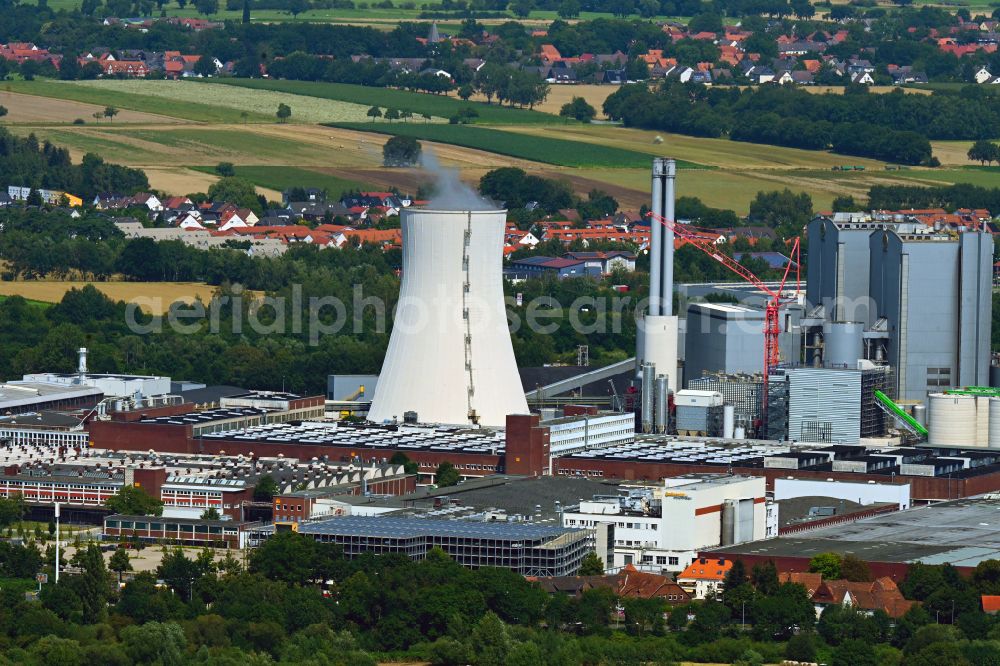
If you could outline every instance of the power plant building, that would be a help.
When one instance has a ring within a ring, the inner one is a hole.
[[[884,319],[888,340],[886,361],[896,369],[899,399],[924,400],[927,395],[948,387],[988,385],[992,296],[993,238],[986,232],[942,233],[906,233],[902,231],[887,230],[870,237],[872,299],[878,306],[878,316]]]
[[[948,229],[930,227],[917,219],[899,214],[840,213],[814,219],[809,226],[808,298],[811,310],[803,320],[805,363],[819,367],[854,367],[858,357],[893,367],[894,377],[889,391],[902,401],[923,401],[928,395],[950,387],[988,384],[990,340],[993,242],[988,232],[968,228]]]

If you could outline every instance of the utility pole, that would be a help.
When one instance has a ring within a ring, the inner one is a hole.
[[[56,540],[55,549],[55,585],[56,583],[58,586],[60,570],[60,503],[56,502],[55,507]]]

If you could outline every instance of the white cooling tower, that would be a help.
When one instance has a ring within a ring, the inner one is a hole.
[[[402,212],[403,272],[400,295],[388,349],[369,412],[370,421],[403,420],[405,412],[415,412],[420,422],[503,426],[507,414],[529,413],[515,361],[508,327],[502,289],[502,250],[506,210],[472,211],[407,209]]]

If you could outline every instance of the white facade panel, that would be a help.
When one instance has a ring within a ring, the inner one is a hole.
[[[827,497],[852,501],[862,505],[868,505],[878,503],[897,503],[901,511],[910,507],[911,503],[910,484],[865,483],[842,481],[808,480],[777,478],[774,482],[774,500],[778,501],[802,497]]]

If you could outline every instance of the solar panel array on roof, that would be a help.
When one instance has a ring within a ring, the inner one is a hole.
[[[789,447],[757,445],[742,445],[728,446],[706,442],[676,441],[638,441],[606,448],[574,453],[569,458],[654,462],[753,466],[762,465],[765,457],[789,452]]]
[[[154,424],[168,424],[177,425],[198,424],[208,422],[267,415],[270,410],[259,408],[220,408],[169,416],[163,416],[141,419],[139,423]]]
[[[251,441],[277,443],[324,445],[340,447],[389,448],[402,450],[476,453],[494,455],[504,452],[504,440],[491,434],[472,433],[450,428],[388,430],[380,428],[342,428],[321,424],[301,424],[295,425],[285,423],[263,425],[205,434],[203,439]]]

